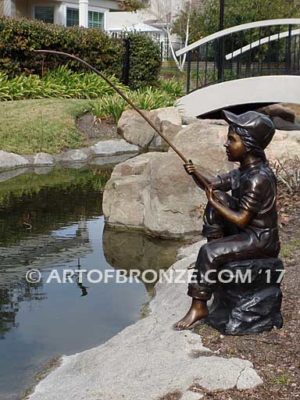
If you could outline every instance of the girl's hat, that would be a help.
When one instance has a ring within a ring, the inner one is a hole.
[[[223,114],[227,122],[231,125],[239,127],[245,129],[248,133],[262,149],[265,149],[271,141],[274,135],[275,131],[275,127],[271,119],[265,115],[254,111],[249,111],[245,113],[238,115],[228,111],[223,110]]]

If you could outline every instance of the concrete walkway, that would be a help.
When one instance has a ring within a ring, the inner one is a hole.
[[[163,396],[177,391],[183,394],[181,400],[196,400],[204,397],[201,393],[195,393],[189,390],[191,385],[197,383],[207,390],[223,390],[231,388],[245,389],[257,386],[262,381],[253,368],[251,362],[236,358],[226,358],[220,357],[202,345],[200,336],[188,331],[175,332],[171,326],[180,318],[187,309],[190,300],[186,295],[186,283],[169,283],[163,282],[156,285],[156,295],[150,304],[151,312],[149,316],[126,328],[103,345],[75,355],[63,357],[61,366],[56,369],[37,385],[33,394],[29,396],[29,400],[121,400],[157,400]],[[185,270],[195,261],[201,241],[179,252],[179,260],[173,265],[169,271]]]

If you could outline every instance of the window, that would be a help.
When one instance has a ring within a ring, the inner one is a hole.
[[[47,23],[54,23],[54,7],[48,6],[35,6],[34,11],[34,18],[38,20],[40,20]]]
[[[88,24],[89,28],[98,28],[103,29],[104,27],[104,14],[100,12],[93,11],[89,11],[88,14]]]
[[[67,8],[67,16],[66,25],[67,27],[74,26],[79,26],[79,10],[77,9],[71,8]]]

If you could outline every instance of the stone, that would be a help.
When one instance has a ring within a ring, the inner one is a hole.
[[[300,152],[300,130],[296,131],[290,131],[276,130],[275,134],[272,141],[265,151],[267,155],[267,157],[270,161],[288,159],[292,159],[299,156]]]
[[[55,164],[55,160],[53,156],[47,153],[40,152],[35,155],[33,159],[33,164],[36,166],[44,166],[53,165]]]
[[[274,124],[276,129],[280,130],[291,131],[300,130],[300,123],[296,121],[294,122],[287,121],[283,119],[280,117],[273,117],[272,120]]]
[[[15,168],[17,167],[29,165],[29,161],[24,157],[17,154],[4,151],[0,150],[0,169],[6,169]]]
[[[152,121],[158,126],[165,122],[168,122],[174,125],[181,126],[182,124],[182,117],[180,112],[178,108],[174,107],[167,107],[165,108],[161,108],[153,110],[150,113]]]
[[[280,284],[284,268],[281,260],[274,258],[267,258],[263,259],[256,259],[232,262],[225,264],[218,273],[222,273],[222,282],[214,293],[214,299],[210,309],[210,313],[205,321],[223,333],[229,335],[236,335],[255,334],[270,330],[274,327],[281,328],[283,323],[281,312],[282,293],[280,288]]]
[[[221,357],[215,354],[203,345],[200,336],[190,331],[177,332],[172,329],[172,325],[184,312],[191,300],[185,295],[186,283],[168,283],[162,281],[156,285],[156,296],[150,301],[150,315],[138,321],[125,329],[105,343],[89,350],[69,356],[63,356],[61,365],[38,383],[33,393],[29,396],[29,400],[72,400],[76,398],[83,400],[113,400],[117,399],[130,400],[156,400],[171,393],[182,393],[186,399],[196,399],[188,389],[194,384],[198,384],[206,391],[224,390],[236,388],[245,389],[253,388],[262,383],[251,362],[237,358]],[[186,270],[195,260],[197,255],[192,247],[189,254],[186,248],[186,257],[172,265],[170,269],[176,271]],[[201,399],[201,392],[197,397]]]
[[[181,125],[176,125],[168,121],[163,121],[160,126],[160,127],[162,133],[169,141],[173,142],[174,139],[178,132],[182,130],[183,129]],[[156,132],[152,140],[149,145],[149,150],[166,150],[170,147],[169,146],[165,140],[159,135]]]
[[[70,150],[68,151],[63,153],[57,157],[58,161],[62,162],[63,163],[79,163],[86,162],[89,158],[89,152],[85,149],[76,149],[74,150]]]
[[[182,118],[182,125],[189,125],[193,123],[197,122],[198,119],[195,117],[184,115]]]
[[[281,104],[270,104],[272,105],[265,106],[258,109],[256,110],[269,116],[273,119],[275,117],[279,117],[284,120],[293,123],[295,122],[295,112],[291,109]]]
[[[147,148],[147,147],[153,138],[156,131],[134,110],[125,110],[122,115],[118,122],[118,132],[126,141],[143,149]],[[143,110],[143,112],[148,118],[152,118],[150,112]]]
[[[139,147],[135,145],[126,142],[125,140],[121,139],[116,139],[114,140],[100,141],[94,145],[90,148],[93,154],[97,155],[98,156],[112,156],[122,154],[127,154],[138,153],[139,151]]]
[[[106,221],[108,225],[126,229],[137,229],[142,230],[153,236],[167,238],[182,238],[193,237],[200,234],[202,225],[201,213],[206,203],[206,196],[195,184],[193,180],[184,170],[182,160],[171,149],[166,153],[149,153],[140,155],[116,166],[104,190],[103,209]],[[226,137],[227,127],[219,125],[211,125],[202,120],[183,129],[175,136],[174,143],[185,156],[208,170],[212,167],[215,174],[229,169],[232,165],[228,163],[222,145]]]

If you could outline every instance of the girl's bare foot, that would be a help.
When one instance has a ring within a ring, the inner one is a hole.
[[[191,306],[188,312],[183,319],[182,319],[175,324],[174,327],[177,330],[182,330],[191,328],[192,325],[196,322],[204,318],[208,315],[208,309],[206,303],[206,301],[195,299],[193,298]]]

